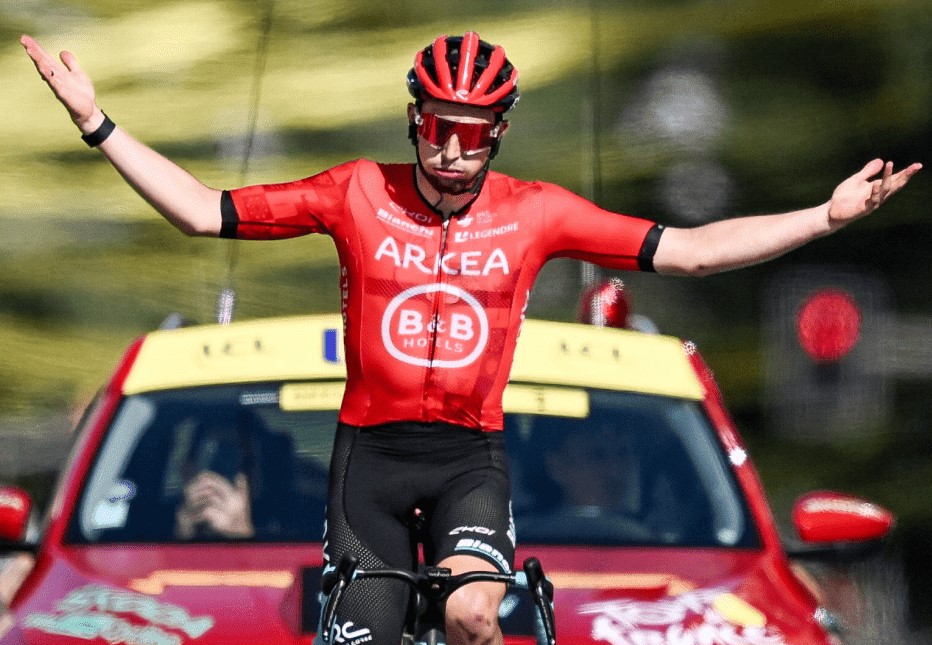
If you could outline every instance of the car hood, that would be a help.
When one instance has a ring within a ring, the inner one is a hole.
[[[44,560],[28,583],[28,600],[14,604],[16,641],[41,644],[83,642],[100,638],[110,642],[175,644],[294,643],[309,645],[317,623],[316,598],[320,572],[319,547],[300,545],[282,547],[222,546],[140,547],[86,547],[69,549]],[[772,645],[832,643],[813,619],[817,603],[791,575],[784,561],[763,551],[738,551],[731,549],[622,549],[606,547],[527,546],[519,550],[517,562],[532,555],[538,557],[556,588],[555,607],[559,642],[577,644],[695,643]],[[511,643],[531,643],[531,605],[526,594],[510,592],[502,606],[502,623]],[[302,612],[303,589],[309,589],[309,611]]]
[[[152,547],[143,545],[132,547],[88,547],[68,549],[45,561],[25,585],[32,590],[21,604],[14,602],[15,626],[27,643],[76,643],[101,638],[110,643],[155,643],[167,645],[194,642],[203,645],[238,643],[310,643],[316,616],[302,616],[302,588],[306,585],[316,596],[319,585],[320,549],[304,545],[291,547],[217,546]]]
[[[518,552],[518,563],[531,554],[539,558],[556,589],[555,610],[559,641],[576,644],[603,643],[622,645],[645,643],[688,643],[773,645],[803,643],[808,645],[833,642],[815,622],[816,601],[791,574],[784,559],[764,552],[728,549],[631,549],[564,547],[525,547]]]

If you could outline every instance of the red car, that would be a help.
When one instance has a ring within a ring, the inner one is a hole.
[[[134,342],[84,417],[36,545],[22,541],[31,504],[25,492],[8,486],[0,491],[0,531],[8,550],[35,550],[36,564],[0,620],[0,643],[262,644],[311,643],[317,625],[322,531],[327,467],[344,378],[339,316],[312,316],[155,331]],[[818,588],[789,563],[760,483],[710,373],[694,347],[675,338],[626,330],[527,320],[505,398],[519,562],[536,555],[556,588],[557,642],[565,644],[812,644],[841,642],[836,621],[820,605]],[[869,503],[832,492],[801,497],[792,518],[807,550],[816,553],[873,544],[891,530],[892,515]],[[499,612],[508,643],[534,643],[530,601],[518,592],[509,592]],[[204,472],[226,505],[210,515],[188,508],[194,483]]]

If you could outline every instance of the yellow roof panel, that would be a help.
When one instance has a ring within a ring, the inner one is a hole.
[[[579,324],[527,320],[522,330],[511,374],[510,381],[570,385],[622,390],[700,400],[704,390],[689,361],[681,341],[673,337]]]
[[[276,380],[345,379],[345,366],[342,360],[342,318],[338,315],[315,316],[259,319],[223,325],[210,325],[152,332],[145,339],[136,362],[123,386],[124,394],[201,385]],[[335,340],[336,353],[328,347],[328,340]]]
[[[342,355],[342,320],[338,314],[250,320],[224,325],[210,325],[152,332],[147,336],[123,389],[125,394],[202,385],[262,381],[339,380],[346,377]],[[511,376],[514,382],[614,389],[695,399],[702,398],[702,387],[691,367],[680,341],[676,338],[576,324],[526,320],[521,333]]]

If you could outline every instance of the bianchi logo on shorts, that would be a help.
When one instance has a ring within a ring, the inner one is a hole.
[[[480,540],[468,538],[463,538],[458,541],[454,550],[457,552],[467,551],[482,554],[496,563],[503,572],[507,573],[511,572],[509,564],[501,552],[490,545]]]
[[[471,364],[481,355],[487,344],[489,335],[489,323],[486,313],[476,298],[460,288],[446,284],[415,285],[394,297],[383,314],[381,332],[383,344],[391,356],[405,363],[423,367],[459,368]],[[437,320],[433,321],[434,298],[444,298],[444,314]],[[433,343],[433,360],[429,360]]]

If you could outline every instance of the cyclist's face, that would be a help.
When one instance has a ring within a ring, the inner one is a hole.
[[[414,105],[409,105],[408,114],[410,122],[424,121],[424,115],[428,115],[427,120],[432,127],[428,131],[421,127],[417,139],[419,155],[425,172],[429,173],[439,184],[452,192],[459,192],[469,187],[488,159],[491,148],[491,138],[503,136],[508,126],[507,122],[501,122],[496,130],[495,112],[488,109],[430,100],[421,105],[421,119]],[[459,123],[464,126],[458,134]]]

